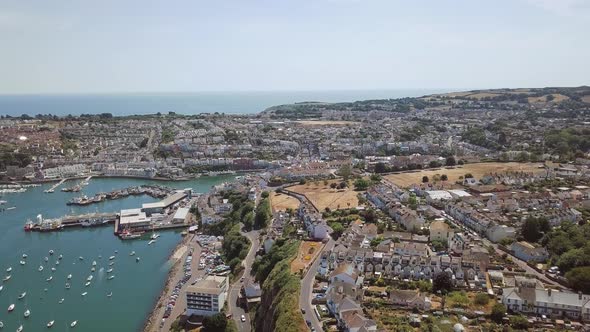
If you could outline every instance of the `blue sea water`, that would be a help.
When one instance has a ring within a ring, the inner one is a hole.
[[[264,92],[213,92],[191,93],[152,93],[130,94],[80,94],[46,95],[0,95],[0,115],[19,116],[25,114],[32,116],[39,114],[51,114],[60,116],[86,114],[110,113],[116,116],[164,113],[171,111],[182,114],[216,113],[239,114],[251,114],[260,112],[271,106],[304,101],[344,102],[373,99],[383,99],[421,96],[436,93],[448,92],[447,90],[423,89],[413,90],[343,90],[321,91],[286,91]]]

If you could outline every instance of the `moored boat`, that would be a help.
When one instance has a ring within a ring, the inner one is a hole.
[[[26,292],[22,292],[24,293],[21,293],[18,297],[19,300],[24,298],[26,296]]]
[[[27,309],[24,313],[24,317],[27,318],[31,315],[31,313],[29,309]]]
[[[72,328],[76,326],[77,325],[77,321],[73,321],[70,325]]]
[[[47,327],[50,328],[54,325],[55,321],[53,320],[47,323]]]
[[[12,312],[15,308],[15,304],[11,304],[10,306],[9,304],[8,311],[8,312]]]

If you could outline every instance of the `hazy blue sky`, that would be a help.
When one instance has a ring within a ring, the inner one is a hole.
[[[33,1],[25,0],[1,0],[0,5],[0,93],[41,93],[163,91],[366,89],[518,87],[563,86],[590,84],[590,1],[584,0],[447,0],[230,0],[186,1],[110,0],[88,1],[64,0]]]

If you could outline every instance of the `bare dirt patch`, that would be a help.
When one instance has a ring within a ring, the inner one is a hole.
[[[288,188],[290,190],[306,196],[320,211],[324,211],[327,206],[330,210],[339,209],[345,209],[359,206],[358,205],[358,198],[357,196],[359,192],[354,190],[352,183],[351,182],[350,187],[343,189],[334,189],[330,188],[330,183],[340,183],[342,180],[330,180],[326,186],[323,181],[311,182],[302,185],[298,185]]]
[[[298,273],[302,269],[306,269],[310,263],[314,261],[315,257],[321,252],[322,243],[318,242],[308,241],[302,241],[299,247],[298,253],[296,258],[291,262],[291,273]]]
[[[543,165],[539,163],[518,163],[514,162],[508,163],[491,162],[487,163],[480,163],[468,164],[450,169],[427,170],[408,173],[391,174],[384,177],[398,186],[403,187],[408,187],[414,184],[418,184],[422,183],[422,176],[428,176],[430,180],[437,174],[439,175],[446,174],[448,178],[448,182],[453,183],[463,176],[467,173],[471,173],[476,179],[479,179],[485,175],[492,173],[500,173],[520,171],[527,172],[540,173],[544,171],[544,169],[538,167]]]
[[[284,211],[289,208],[294,209],[294,210],[298,208],[300,204],[299,200],[293,197],[286,194],[273,192],[270,196],[270,200],[271,206],[274,211]]]
[[[547,102],[547,96],[550,96],[548,95],[542,95],[544,96],[536,97],[528,97],[528,102],[531,103],[543,103]],[[555,98],[550,102],[557,103],[568,99],[570,98],[566,96],[561,94],[550,94]]]
[[[590,103],[590,95],[586,95],[581,98],[583,102],[588,103]]]

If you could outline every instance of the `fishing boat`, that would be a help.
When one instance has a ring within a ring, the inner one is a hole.
[[[9,273],[12,271],[12,267],[10,267],[6,269],[6,272]]]
[[[135,251],[132,251],[130,254],[130,256],[134,256],[136,254]]]
[[[111,280],[115,278],[115,275],[112,275],[110,276],[106,279]]]
[[[114,260],[115,258],[115,256],[111,256],[110,255],[109,260]]]
[[[156,240],[150,240],[148,243],[148,245],[150,245],[156,242]]]
[[[109,269],[105,272],[110,273],[114,270],[111,268]]]
[[[107,297],[112,297],[112,293],[113,294],[111,291],[108,295],[107,293]]]
[[[16,332],[22,332],[23,330],[23,325],[21,325],[17,328]]]
[[[10,280],[11,276],[12,275],[10,275],[6,276],[3,280],[5,282],[9,280]]]
[[[52,255],[54,254],[54,250],[52,248],[50,251],[49,249],[49,254]]]
[[[69,274],[67,277],[68,281],[69,280],[72,278],[72,274]]]
[[[93,277],[91,274],[87,279],[87,281],[91,281],[93,278]]]
[[[80,295],[85,296],[87,295],[87,292],[84,292]]]
[[[26,292],[22,292],[24,293],[21,293],[18,297],[19,300],[24,298],[26,296]]]
[[[15,304],[11,304],[10,306],[9,304],[8,311],[8,312],[12,312],[14,310],[15,306]]]
[[[85,283],[85,287],[86,287],[90,286],[91,282],[89,281]]]
[[[40,265],[38,269],[39,272],[40,270],[40,272],[44,270],[42,269],[44,269],[42,265]]]
[[[60,299],[58,303],[61,304],[63,303],[65,299],[63,298],[61,299]]]
[[[70,289],[71,287],[72,286],[68,283],[66,283],[65,286],[66,289]]]
[[[54,325],[55,321],[53,320],[47,323],[47,327],[50,328]]]
[[[45,280],[48,282],[50,282],[53,278],[53,276],[51,276]]]
[[[25,265],[26,263],[26,261],[22,260],[18,263],[20,263],[20,265]]]
[[[29,317],[31,313],[29,309],[27,309],[24,313],[24,317],[27,318]]]
[[[77,325],[77,321],[73,321],[70,325],[72,328],[76,326]]]

